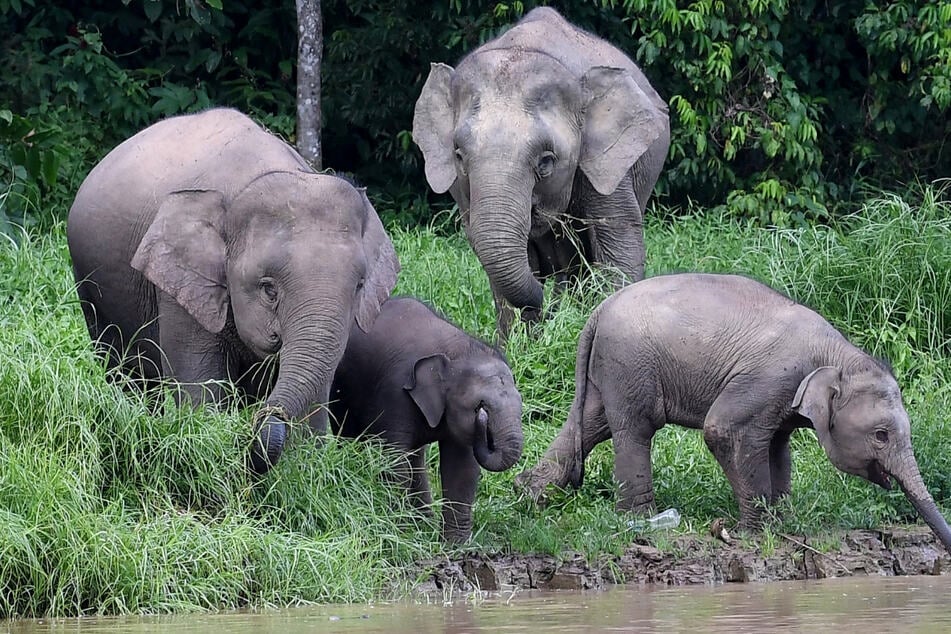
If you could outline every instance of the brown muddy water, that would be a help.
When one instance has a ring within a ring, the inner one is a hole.
[[[402,634],[504,632],[557,633],[590,632],[693,632],[701,633],[783,632],[815,632],[819,631],[921,633],[951,632],[951,576],[858,577],[804,581],[673,587],[641,586],[620,586],[607,591],[517,592],[447,596],[428,602],[319,606],[253,613],[246,612],[162,617],[19,621],[6,624],[7,631],[19,634],[59,633],[150,634],[160,632],[183,634],[206,632],[296,634],[306,632],[352,632]]]

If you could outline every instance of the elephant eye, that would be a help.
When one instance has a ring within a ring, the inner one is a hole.
[[[879,430],[875,432],[875,436],[876,440],[882,443],[887,443],[889,439],[889,435],[887,431],[883,430]]]
[[[539,178],[543,179],[548,177],[552,174],[556,160],[554,152],[546,151],[539,158],[536,168],[536,172]]]
[[[263,278],[259,284],[260,290],[264,299],[271,304],[277,301],[277,290],[272,279],[268,278]]]
[[[356,286],[356,290],[359,291],[364,287],[365,283],[365,278],[361,277]]]

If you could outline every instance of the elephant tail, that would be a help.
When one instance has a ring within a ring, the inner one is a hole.
[[[607,302],[603,302],[593,312],[582,331],[579,340],[575,369],[575,394],[566,424],[571,433],[573,445],[571,463],[568,468],[569,482],[573,488],[580,488],[584,478],[584,461],[586,456],[584,452],[583,441],[584,417],[585,405],[588,394],[588,372],[590,355],[601,311]]]

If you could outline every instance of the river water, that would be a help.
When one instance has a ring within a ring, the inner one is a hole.
[[[800,582],[757,583],[680,587],[621,587],[601,592],[525,592],[443,597],[426,602],[315,606],[276,611],[133,618],[93,618],[7,622],[7,631],[20,634],[48,632],[67,633],[149,634],[161,632],[188,634],[200,632],[290,634],[309,632],[350,632],[400,634],[507,632],[517,633],[652,632],[738,633],[743,632],[816,632],[907,633],[951,632],[951,575],[935,577],[861,577]]]

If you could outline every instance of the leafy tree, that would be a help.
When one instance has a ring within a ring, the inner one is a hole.
[[[691,200],[765,223],[792,224],[854,207],[867,184],[891,189],[919,178],[929,180],[951,174],[951,156],[943,141],[951,135],[951,7],[949,0],[827,1],[811,0],[592,0],[551,2],[572,21],[604,37],[635,58],[671,107],[672,146],[656,199],[678,204]],[[0,212],[20,223],[63,214],[84,173],[115,144],[160,117],[228,104],[249,113],[294,144],[298,46],[296,0],[131,0],[57,4],[51,0],[0,0],[0,120]],[[433,204],[449,205],[448,199],[427,192],[419,154],[409,135],[414,104],[432,61],[452,63],[539,4],[533,1],[446,0],[327,0],[321,4],[324,50],[321,62],[322,163],[352,173],[369,188],[379,208],[410,223],[428,218]]]

